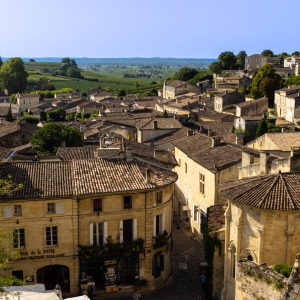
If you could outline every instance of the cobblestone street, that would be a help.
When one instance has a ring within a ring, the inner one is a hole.
[[[172,254],[173,260],[172,264],[173,272],[173,279],[169,284],[154,292],[144,292],[141,288],[142,299],[149,300],[171,299],[172,300],[184,300],[205,299],[201,291],[201,283],[199,271],[199,264],[204,261],[204,253],[199,239],[196,240],[190,230],[184,228],[184,227],[181,221],[180,231],[176,230],[177,218],[178,217],[174,216],[173,227],[173,249]],[[117,299],[132,300],[132,294],[128,290],[128,293],[104,294],[97,296],[96,300],[105,299]]]

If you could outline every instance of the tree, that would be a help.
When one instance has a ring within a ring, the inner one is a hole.
[[[21,92],[24,92],[26,89],[28,73],[25,70],[25,68],[24,63],[22,59],[17,57],[13,57],[15,58],[10,58],[8,61],[4,62],[0,69],[0,87],[3,89],[7,89],[9,94]]]
[[[191,79],[198,74],[198,70],[197,70],[194,68],[184,67],[182,68],[174,74],[173,79],[174,80],[176,80],[187,81]]]
[[[13,120],[12,111],[11,106],[10,104],[9,110],[6,116],[6,120],[9,122],[12,122]]]
[[[67,127],[62,124],[53,123],[51,124],[47,124],[43,127],[37,130],[33,135],[31,142],[33,149],[38,151],[39,153],[47,155],[56,153],[57,148],[61,146],[64,141],[67,147],[78,147],[83,145],[82,140],[82,136],[78,129],[72,128]]]
[[[45,111],[41,111],[40,114],[40,121],[46,121],[47,119],[47,115]]]
[[[226,52],[222,52],[219,56],[218,59],[222,70],[227,70],[234,69],[235,65],[236,65],[236,61],[237,59],[233,52],[229,51],[224,51]]]
[[[288,78],[286,84],[287,82],[287,86],[296,86],[300,85],[300,75],[296,75],[294,74],[292,75]]]
[[[300,54],[300,52],[299,51],[295,51],[291,54],[294,56],[299,56]]]
[[[36,62],[34,59],[30,58],[29,61],[30,62]]]
[[[212,73],[220,74],[221,72],[221,66],[219,62],[214,62],[210,64],[209,69]]]
[[[118,92],[118,96],[121,97],[126,96],[126,91],[123,89],[122,89]]]
[[[21,118],[22,121],[36,125],[39,123],[39,119],[30,115],[28,115]]]
[[[246,51],[243,50],[239,52],[236,56],[236,62],[238,66],[242,69],[246,68],[245,67],[245,59],[247,56],[247,55]]]
[[[264,118],[262,119],[261,119],[258,125],[256,132],[256,138],[257,138],[268,132],[268,124],[266,119]]]
[[[47,114],[47,119],[51,120],[52,121],[63,121],[65,120],[66,112],[63,108],[58,108],[56,109],[52,109],[54,110],[47,111],[46,116]]]
[[[266,57],[271,57],[275,56],[273,52],[274,51],[269,50],[271,49],[267,49],[262,51],[261,56]]]
[[[254,99],[256,99],[264,96],[268,97],[270,106],[273,106],[274,100],[274,91],[280,88],[281,83],[282,81],[282,77],[278,74],[276,73],[271,64],[267,64],[258,69],[257,73],[254,75],[252,83],[251,93]]]

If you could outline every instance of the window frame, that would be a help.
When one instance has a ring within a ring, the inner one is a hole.
[[[199,173],[199,192],[204,195],[205,193],[205,175],[201,173]]]
[[[126,209],[132,209],[132,195],[127,195],[123,196],[123,208]],[[128,200],[128,204],[127,202]]]
[[[102,212],[103,210],[103,199],[101,198],[95,198],[97,199],[93,199],[93,211],[97,213]]]
[[[51,202],[47,203],[47,213],[50,214],[55,214],[56,212],[56,206],[55,202]]]
[[[16,249],[24,249],[26,246],[25,233],[25,229],[23,228],[17,228],[13,230],[13,248]]]
[[[157,191],[156,194],[156,204],[158,205],[162,204],[163,200],[163,195],[162,191]]]
[[[16,216],[22,216],[22,206],[20,205],[14,205],[13,208],[13,215]]]
[[[104,234],[105,236],[104,229],[104,222],[98,222],[96,223],[92,223],[92,246],[103,246],[104,244]]]
[[[56,226],[47,226],[45,229],[45,235],[46,233],[45,239],[47,248],[48,247],[54,247],[58,246],[58,227]]]

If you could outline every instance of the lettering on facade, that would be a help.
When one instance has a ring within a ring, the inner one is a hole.
[[[20,255],[19,260],[23,261],[26,260],[48,259],[51,258],[64,257],[64,254],[62,253],[55,253],[55,249],[45,249],[43,250],[38,250],[24,251],[20,251]]]

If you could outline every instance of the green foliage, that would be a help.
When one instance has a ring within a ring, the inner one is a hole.
[[[214,62],[210,64],[209,69],[212,73],[220,74],[221,72],[221,66],[219,62]]]
[[[47,114],[47,120],[49,119],[53,121],[63,121],[65,120],[66,112],[65,110],[61,108],[56,108],[58,109],[52,109],[54,110],[47,111],[46,116]]]
[[[45,111],[41,111],[40,114],[40,121],[46,121],[47,119],[47,115]]]
[[[227,70],[234,69],[237,61],[237,59],[233,52],[229,51],[224,51],[226,52],[222,52],[219,56],[218,59],[222,70]]]
[[[213,76],[211,72],[208,70],[199,70],[197,75],[192,78],[193,79],[188,80],[189,83],[196,85],[197,83],[198,82],[203,80],[207,80],[207,79],[211,81],[213,80]]]
[[[290,276],[292,270],[292,266],[284,264],[277,264],[279,265],[275,265],[273,268],[275,271],[283,275],[287,278]]]
[[[118,92],[118,96],[121,97],[126,96],[126,91],[123,89],[122,89]]]
[[[82,136],[80,132],[76,129],[67,127],[62,124],[52,123],[54,124],[47,124],[43,127],[37,130],[33,135],[31,142],[33,149],[38,151],[39,153],[47,155],[56,153],[57,148],[61,146],[64,141],[67,147],[75,147],[82,146]]]
[[[245,59],[247,56],[247,55],[246,51],[243,50],[239,52],[236,56],[236,62],[240,69],[244,69],[245,65]]]
[[[284,286],[283,282],[278,279],[274,279],[272,284],[273,288],[277,290],[282,290]]]
[[[256,138],[257,138],[268,132],[268,124],[266,119],[264,118],[259,122],[256,132]]]
[[[274,51],[269,50],[271,49],[267,49],[262,51],[261,56],[266,57],[271,57],[275,56],[273,52]]]
[[[287,86],[291,86],[291,87],[300,85],[300,75],[296,75],[294,74],[292,75],[287,79],[286,84]]]
[[[282,77],[276,73],[272,66],[273,65],[267,64],[258,69],[258,70],[254,77],[253,77],[251,93],[254,99],[256,99],[264,96],[268,97],[269,101],[269,105],[272,106],[274,102],[274,91],[280,88],[282,80]]]
[[[0,197],[3,197],[9,195],[13,192],[19,189],[23,188],[23,186],[22,184],[18,184],[14,183],[11,176],[10,175],[6,177],[8,178],[0,178]],[[1,267],[1,255],[0,257],[0,269]],[[1,248],[0,250],[1,252]],[[0,236],[1,237],[1,234]],[[1,239],[0,240],[1,242]]]
[[[187,81],[191,79],[198,74],[198,70],[197,70],[194,68],[184,67],[182,68],[174,74],[173,79],[174,80],[176,80]]]
[[[24,92],[26,89],[28,73],[25,70],[25,68],[24,63],[22,59],[17,57],[13,57],[15,58],[10,58],[8,61],[4,62],[0,69],[0,86],[3,90],[7,89],[9,94],[13,93]]]
[[[74,78],[83,78],[83,76],[81,74],[81,72],[77,65],[76,61],[73,59],[68,58],[70,57],[66,57],[61,60],[62,64],[61,64],[57,73],[58,74],[62,76],[66,76]]]
[[[30,62],[36,62],[34,59],[30,58],[29,61]]]
[[[21,119],[21,120],[26,122],[29,123],[37,125],[39,123],[39,119],[30,115],[26,115],[28,116],[23,116]]]
[[[13,120],[12,112],[11,108],[11,104],[10,107],[6,117],[6,119],[8,122],[12,122]]]
[[[71,121],[75,120],[75,114],[67,114],[65,118],[66,121]]]
[[[1,228],[0,229],[0,269],[1,269],[5,268],[7,264],[11,261],[17,260],[19,258],[19,254],[18,250],[13,249],[12,244],[12,236],[13,236],[11,232],[3,232]],[[8,287],[14,285],[23,285],[24,281],[20,280],[13,276],[2,276],[4,275],[0,276],[0,294],[4,295],[5,300],[10,293],[5,291],[3,287]],[[0,188],[0,196],[1,194],[1,186]]]
[[[202,224],[201,227],[203,235],[203,246],[205,255],[205,259],[207,263],[207,274],[206,272],[207,280],[207,291],[208,299],[212,299],[212,293],[213,287],[212,283],[213,277],[213,263],[215,250],[217,249],[220,257],[222,250],[222,244],[221,242],[216,235],[212,235],[209,231],[207,224]]]

